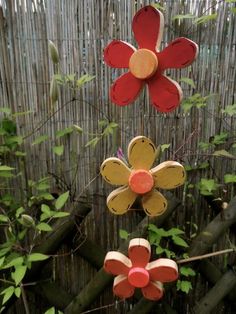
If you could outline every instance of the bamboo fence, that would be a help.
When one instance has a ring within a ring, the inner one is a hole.
[[[114,155],[120,146],[125,154],[128,143],[134,136],[142,134],[149,137],[157,144],[171,144],[161,159],[174,159],[193,166],[210,158],[199,150],[199,142],[208,142],[216,134],[235,131],[235,119],[224,115],[221,110],[235,102],[236,96],[236,15],[230,11],[236,5],[222,1],[204,0],[165,0],[157,2],[164,7],[165,22],[162,49],[173,39],[182,36],[188,37],[199,44],[199,55],[196,61],[188,68],[176,71],[172,69],[166,73],[178,81],[182,86],[185,98],[197,93],[206,96],[210,95],[207,108],[194,108],[186,114],[181,107],[169,115],[159,113],[150,105],[147,91],[143,92],[135,103],[123,108],[118,108],[109,101],[109,89],[112,82],[123,71],[109,68],[103,62],[103,49],[113,39],[122,39],[136,46],[131,29],[132,18],[137,10],[143,6],[153,2],[142,0],[81,0],[0,0],[0,92],[1,106],[12,108],[13,112],[31,112],[17,118],[18,133],[26,137],[25,150],[29,152],[27,166],[28,178],[35,180],[51,173],[64,179],[64,185],[58,185],[55,181],[55,189],[67,190],[67,186],[72,180],[75,184],[75,203],[82,197],[88,196],[92,209],[74,236],[61,247],[58,253],[66,256],[54,257],[50,267],[53,280],[70,295],[76,295],[95,275],[97,270],[77,253],[65,254],[76,248],[81,239],[87,238],[107,252],[112,249],[116,250],[122,242],[119,238],[119,228],[125,229],[129,232],[133,232],[143,216],[138,212],[132,212],[124,217],[115,217],[108,213],[105,203],[106,197],[111,189],[99,176],[99,167],[104,158]],[[60,69],[62,73],[75,74],[79,78],[84,74],[95,75],[95,79],[81,87],[75,95],[66,87],[61,87],[58,104],[53,115],[49,95],[50,81],[55,70],[49,57],[48,40],[53,41],[58,48],[60,57]],[[202,197],[196,192],[194,201],[188,197],[186,189],[179,189],[175,194],[182,202],[182,207],[169,219],[169,225],[184,226],[187,221],[189,226],[197,225],[201,231],[215,214]],[[216,178],[223,185],[223,175],[235,169],[235,161],[220,158],[216,158],[207,169],[189,175],[188,181],[192,183],[198,182],[201,177]],[[174,301],[170,295],[165,302],[177,305],[179,313],[191,313],[191,304],[202,298],[208,288],[204,280],[197,275],[196,289],[190,295]],[[132,305],[136,301],[117,302],[111,294],[110,285],[90,308],[94,308],[112,303],[112,305],[100,310],[100,313],[125,313],[132,309]],[[99,141],[95,148],[85,146],[93,134],[99,131],[99,121],[105,119],[118,123],[119,127],[116,133]],[[218,14],[217,19],[200,25],[194,24],[192,19],[172,20],[178,14],[191,14],[198,16],[213,14],[217,10]],[[76,124],[84,130],[83,135],[73,134],[61,139],[55,137],[56,132]],[[31,313],[43,313],[46,303],[33,294],[29,294]],[[51,136],[52,141],[32,146],[31,141],[44,134]],[[64,155],[58,157],[52,151],[53,145],[65,145]],[[8,313],[25,313],[21,301]],[[182,76],[190,78],[195,82],[195,89],[180,80]],[[221,303],[218,312],[231,313],[230,305]],[[224,198],[229,201],[235,192],[225,191]],[[224,247],[227,234],[220,239],[218,247]],[[215,260],[220,266],[225,261],[220,257]],[[194,232],[194,228],[186,227],[190,234]],[[17,185],[22,183],[18,180],[13,186],[17,191]]]

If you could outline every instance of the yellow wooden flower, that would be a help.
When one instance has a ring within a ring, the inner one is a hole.
[[[126,213],[131,207],[138,195],[142,195],[142,205],[146,214],[150,216],[157,216],[162,214],[167,208],[167,200],[157,189],[157,188],[169,190],[178,187],[184,183],[186,176],[184,168],[181,164],[175,161],[166,161],[151,169],[152,166],[156,158],[157,151],[155,146],[151,140],[143,136],[137,136],[129,142],[128,151],[128,159],[131,169],[121,160],[115,157],[108,158],[102,163],[100,171],[102,176],[109,184],[122,186],[113,191],[107,198],[107,206],[112,213],[119,215]]]

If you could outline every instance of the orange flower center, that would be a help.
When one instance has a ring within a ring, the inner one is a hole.
[[[134,267],[129,271],[128,278],[129,283],[133,286],[139,288],[145,287],[149,283],[150,277],[149,279],[149,274],[147,270],[143,268],[139,267]]]
[[[135,52],[132,55],[129,61],[129,68],[131,73],[137,78],[142,79],[146,79],[150,77],[156,72],[158,64],[158,60],[155,54],[151,51],[147,49],[140,49]]]
[[[138,194],[144,194],[148,192],[152,189],[154,184],[154,180],[150,172],[142,169],[138,170],[133,170],[129,178],[129,185],[132,191]]]

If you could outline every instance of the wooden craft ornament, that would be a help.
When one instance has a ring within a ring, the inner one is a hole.
[[[156,109],[162,112],[169,112],[175,109],[180,103],[182,99],[182,90],[178,83],[165,76],[165,70],[171,68],[183,68],[188,66],[196,59],[198,52],[198,47],[196,43],[184,37],[178,38],[173,41],[163,50],[159,52],[159,47],[161,42],[164,24],[164,18],[161,12],[149,5],[142,8],[134,16],[132,24],[132,29],[136,40],[138,44],[138,49],[123,41],[114,40],[104,49],[104,59],[107,65],[113,68],[127,68],[128,72],[119,77],[113,84],[110,90],[110,96],[112,101],[118,105],[123,106],[127,105],[135,100],[138,96],[144,85],[148,85],[149,92],[152,103]]]
[[[157,216],[163,214],[167,207],[167,199],[156,189],[173,189],[183,184],[185,181],[186,176],[184,168],[181,164],[175,161],[169,161],[163,162],[154,168],[150,169],[156,158],[157,151],[155,146],[151,140],[143,136],[137,136],[128,144],[128,159],[131,169],[120,159],[113,157],[106,159],[102,164],[100,170],[101,174],[106,181],[113,185],[122,185],[120,187],[111,192],[107,198],[107,205],[112,214],[121,215],[127,212],[131,207],[135,201],[138,195],[141,195],[141,200],[143,209],[148,216]]]
[[[163,295],[163,283],[177,280],[178,276],[178,268],[176,263],[172,260],[165,258],[161,258],[149,263],[151,252],[150,243],[146,239],[140,238],[135,238],[130,241],[128,252],[129,258],[120,252],[112,251],[107,253],[104,262],[104,268],[107,272],[116,276],[114,280],[113,289],[114,294],[123,299],[131,297],[134,294],[135,288],[141,288],[144,297],[150,300],[159,300]]]

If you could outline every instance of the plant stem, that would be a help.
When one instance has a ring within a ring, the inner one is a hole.
[[[21,292],[24,306],[25,310],[25,312],[26,314],[30,314],[30,312],[29,308],[28,303],[25,292],[23,285],[21,285]]]
[[[177,264],[181,264],[191,262],[197,260],[199,260],[211,257],[232,252],[235,252],[235,249],[231,248],[232,249],[227,249],[214,252],[198,256],[191,257],[186,259],[177,260],[176,262]]]

